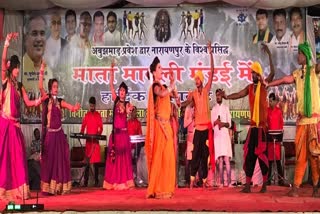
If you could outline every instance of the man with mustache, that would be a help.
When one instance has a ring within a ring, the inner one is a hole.
[[[94,30],[92,38],[92,44],[95,46],[103,46],[104,44],[104,14],[100,11],[96,11],[93,16],[93,22],[94,24],[93,28]]]
[[[249,104],[251,116],[250,125],[247,136],[246,142],[244,146],[244,163],[243,167],[246,175],[246,182],[245,187],[240,191],[243,193],[250,193],[251,189],[250,185],[255,167],[256,162],[258,158],[260,167],[263,177],[263,185],[259,193],[264,193],[267,191],[268,169],[268,160],[266,155],[266,151],[267,145],[266,146],[267,112],[267,91],[265,86],[266,82],[272,82],[274,75],[274,69],[271,56],[271,53],[268,47],[264,43],[263,48],[267,54],[269,59],[270,68],[270,72],[267,78],[263,81],[263,71],[262,67],[259,62],[253,62],[250,68],[252,76],[252,83],[248,85],[243,89],[237,93],[233,93],[227,96],[223,90],[221,93],[224,99],[234,100],[249,96]]]
[[[291,9],[289,13],[290,17],[291,27],[293,32],[290,37],[290,50],[297,54],[298,51],[298,45],[304,42],[304,36],[302,20],[303,20],[302,15],[300,8],[296,7],[295,7]]]
[[[256,23],[258,28],[258,32],[253,37],[253,44],[256,44],[261,41],[268,43],[270,42],[273,37],[273,35],[270,31],[269,27],[268,26],[268,13],[266,10],[262,9],[258,9],[256,13]]]
[[[287,31],[286,12],[284,9],[278,9],[273,11],[273,23],[275,34],[272,39],[270,43],[271,45],[270,50],[272,50],[273,55],[274,59],[280,59],[276,61],[275,60],[275,65],[277,72],[275,75],[276,78],[279,78],[285,75],[287,75],[290,73],[285,73],[291,70],[290,67],[291,58],[288,53],[290,37],[290,33]]]
[[[41,65],[42,59],[44,55],[46,43],[46,22],[45,18],[41,15],[36,13],[29,16],[24,27],[25,40],[25,53],[23,57],[23,64],[22,83],[26,90],[27,94],[31,97],[36,99],[38,94],[38,90],[36,86],[38,85],[39,70]],[[30,107],[26,109],[26,113],[29,117],[33,113],[40,117],[40,108],[33,109],[36,107]],[[48,80],[48,79],[52,78],[52,71],[47,67],[44,73],[44,80]]]
[[[38,80],[36,78],[37,74],[30,74],[30,73],[39,71],[41,64],[42,58],[44,54],[46,42],[46,21],[43,16],[39,15],[34,15],[29,17],[25,26],[25,49],[26,51],[23,57],[24,80],[23,84],[28,91],[28,86],[32,86],[37,85]],[[45,73],[46,80],[52,77],[52,74]]]

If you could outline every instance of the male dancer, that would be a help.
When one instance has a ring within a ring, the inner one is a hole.
[[[208,161],[209,151],[206,142],[209,138],[212,141],[208,143],[213,147],[212,138],[212,131],[209,104],[209,93],[211,88],[214,70],[214,63],[211,45],[210,40],[208,43],[208,52],[210,56],[210,63],[211,67],[207,84],[203,87],[204,76],[202,71],[198,70],[194,77],[196,85],[196,89],[188,94],[188,98],[184,105],[189,105],[192,101],[195,111],[195,131],[193,141],[193,146],[191,166],[190,189],[195,185],[195,176],[200,166],[202,174],[201,175],[203,183],[203,187],[207,187],[206,181],[208,173]],[[210,152],[211,156],[210,158],[214,160],[214,153],[212,154],[213,149],[210,147]]]
[[[246,142],[244,146],[244,170],[246,174],[246,183],[245,187],[240,191],[244,193],[251,193],[250,184],[254,170],[257,158],[258,158],[261,171],[263,175],[263,185],[260,191],[261,193],[265,193],[267,189],[268,169],[268,160],[266,154],[266,143],[267,113],[267,91],[265,85],[262,84],[263,80],[263,71],[261,66],[259,62],[254,62],[251,66],[253,83],[248,85],[240,91],[227,96],[224,93],[223,97],[226,99],[230,99],[233,100],[245,97],[245,96],[249,95],[249,101],[251,117],[250,129],[248,131]],[[265,81],[268,82],[272,81],[274,74],[274,69],[273,65],[270,51],[268,47],[263,43],[263,48],[269,56],[270,69],[270,73]]]

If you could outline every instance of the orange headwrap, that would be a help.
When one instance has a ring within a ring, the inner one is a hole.
[[[195,74],[194,79],[196,79],[198,77],[201,81],[202,83],[204,80],[204,76],[201,70],[197,70]]]

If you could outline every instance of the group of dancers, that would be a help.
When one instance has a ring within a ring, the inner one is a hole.
[[[23,85],[18,81],[20,61],[15,54],[7,61],[7,51],[11,40],[18,37],[18,33],[9,33],[6,38],[2,58],[2,74],[0,148],[0,199],[26,199],[30,197],[28,182],[25,141],[20,126],[20,106],[22,98],[26,106],[37,106],[42,104],[42,135],[41,158],[41,190],[43,194],[52,195],[69,193],[71,189],[70,156],[69,146],[62,128],[61,111],[64,108],[74,112],[80,110],[80,104],[71,105],[64,100],[57,97],[59,86],[58,79],[49,79],[48,84],[48,91],[44,91],[43,82],[45,64],[43,60],[39,73],[39,89],[42,96],[36,100],[29,100]],[[262,45],[269,58],[270,66],[270,73],[266,79],[263,78],[263,70],[259,62],[252,63],[251,68],[253,82],[239,92],[228,95],[221,89],[215,91],[221,105],[221,99],[232,100],[249,96],[249,101],[251,116],[251,121],[244,149],[244,168],[246,175],[246,183],[241,192],[246,193],[251,192],[250,185],[257,158],[263,177],[263,184],[260,192],[265,193],[267,189],[269,163],[266,152],[267,144],[266,133],[268,129],[267,114],[267,88],[278,85],[295,83],[297,88],[298,110],[297,130],[295,143],[296,149],[296,164],[294,184],[288,195],[293,196],[299,196],[299,187],[309,158],[311,164],[313,184],[313,197],[319,197],[318,189],[319,173],[319,161],[318,122],[320,113],[319,88],[318,81],[320,70],[320,64],[311,65],[311,50],[309,44],[306,42],[299,45],[298,63],[302,66],[288,76],[272,82],[275,72],[273,66],[271,53],[267,45]],[[147,198],[171,198],[174,194],[177,181],[176,171],[177,133],[177,126],[172,121],[172,106],[170,100],[175,99],[179,104],[180,100],[175,84],[174,73],[170,73],[169,78],[170,82],[168,86],[161,83],[163,73],[159,58],[155,57],[147,74],[152,83],[148,93],[146,138],[145,143],[145,148],[147,160],[148,178]],[[210,69],[208,81],[204,86],[204,76],[201,70],[196,72],[194,77],[196,88],[189,92],[187,100],[183,105],[191,105],[194,109],[194,136],[192,140],[192,156],[190,162],[190,188],[194,187],[197,172],[203,183],[203,187],[207,187],[208,166],[210,163],[212,171],[215,167],[215,144],[224,143],[224,139],[213,137],[216,131],[226,129],[231,125],[223,116],[219,117],[212,121],[209,106],[209,93],[211,89],[214,72],[214,61],[211,45],[208,41],[208,51],[210,58]],[[129,89],[123,81],[119,86],[117,94],[114,88],[114,72],[110,74],[110,87],[114,103],[113,128],[109,140],[103,188],[120,190],[134,187],[131,154],[131,148],[128,130],[127,115],[134,110],[134,106],[125,100]],[[103,130],[101,118],[95,113],[95,98],[89,98],[90,110],[85,117],[81,131],[90,134],[101,134]],[[97,142],[88,142],[87,156]],[[84,121],[92,123],[92,120],[96,121],[94,127]]]

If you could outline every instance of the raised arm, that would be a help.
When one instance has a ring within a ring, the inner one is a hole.
[[[4,45],[2,56],[2,73],[1,71],[2,75],[2,82],[4,82],[6,78],[6,70],[7,66],[6,62],[7,52],[9,45],[10,44],[8,38],[10,34],[8,34],[5,42]]]
[[[2,83],[4,82],[6,78],[7,58],[7,51],[10,44],[11,39],[17,39],[18,37],[18,33],[9,33],[8,35],[7,33],[6,39],[4,45],[2,56],[2,63],[1,68],[2,66],[2,73],[1,71],[2,75],[1,75],[2,77]]]
[[[280,85],[285,84],[291,84],[295,82],[293,75],[288,75],[286,76],[285,76],[279,79],[275,80],[271,82],[266,85],[267,87],[271,87]]]
[[[205,87],[207,91],[210,91],[211,89],[212,83],[214,72],[214,62],[212,50],[211,41],[208,41],[207,48],[208,46],[208,52],[210,56],[210,71],[208,81]]]
[[[269,47],[264,43],[260,44],[262,45],[262,49],[267,53],[269,59],[270,71],[269,75],[268,76],[265,80],[265,81],[269,83],[270,82],[273,80],[275,72],[273,63],[272,58],[272,57]]]
[[[61,102],[61,107],[64,108],[65,108],[71,111],[71,112],[75,112],[79,110],[81,106],[80,105],[79,103],[76,103],[74,106],[70,104],[63,100]]]
[[[30,100],[28,96],[24,87],[21,88],[21,89],[23,100],[25,104],[27,107],[36,106],[40,105],[42,101],[43,101],[47,98],[48,98],[47,94],[45,94],[41,97],[35,100]]]
[[[176,102],[178,107],[180,108],[181,106],[181,102],[178,92],[176,88],[174,88],[171,94],[171,98],[172,96],[174,98]]]
[[[113,102],[115,100],[117,96],[114,88],[114,68],[115,64],[114,59],[111,64],[111,68],[112,68],[111,70],[109,84],[110,82],[110,89],[112,94],[112,98]]]
[[[158,84],[154,86],[154,92],[157,96],[161,97],[165,97],[165,96],[169,95],[171,96],[174,92],[175,86],[174,75],[172,71],[171,71],[169,75],[170,82],[170,86],[166,88],[160,87],[160,85],[158,85]]]
[[[45,71],[46,64],[44,60],[45,59],[42,59],[40,68],[39,73],[39,82],[38,86],[42,96],[47,93],[46,92],[44,89],[43,84],[44,71]]]
[[[249,91],[249,86],[248,84],[245,88],[240,91],[239,92],[228,95],[225,95],[223,91],[223,98],[225,99],[229,99],[233,100],[237,99],[242,98],[248,95]]]

